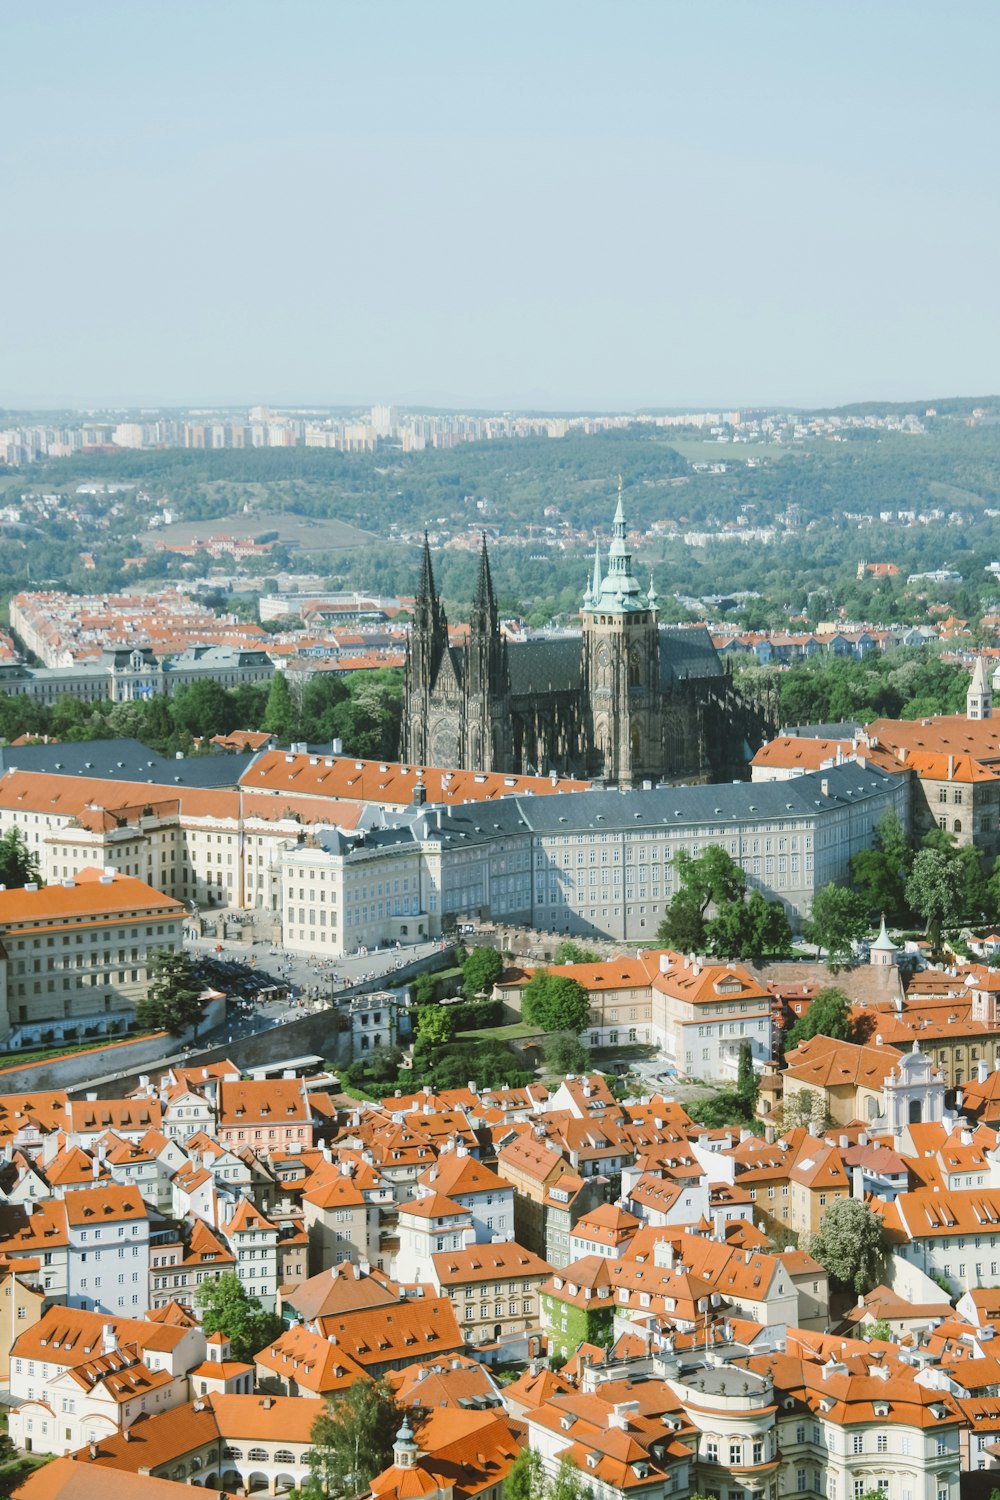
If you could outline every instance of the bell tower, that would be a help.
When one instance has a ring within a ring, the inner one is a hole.
[[[592,771],[610,781],[628,787],[641,777],[658,775],[662,768],[659,638],[657,600],[652,584],[645,594],[632,572],[623,502],[621,475],[606,573],[601,577],[599,547],[595,553],[593,576],[585,591],[582,612],[583,632],[581,678],[593,756]]]

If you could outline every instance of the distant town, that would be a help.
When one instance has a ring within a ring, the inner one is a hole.
[[[647,412],[575,415],[494,413],[416,413],[394,405],[378,405],[346,415],[275,409],[260,404],[239,415],[224,411],[67,414],[57,422],[16,423],[0,430],[0,462],[20,467],[42,458],[64,458],[94,450],[179,448],[205,450],[306,447],[327,448],[350,453],[376,452],[381,446],[396,446],[407,452],[453,447],[461,443],[541,436],[559,439],[574,431],[590,434],[624,429],[636,423],[664,429],[693,428],[721,444],[788,444],[819,435],[835,441],[855,429],[918,434],[925,430],[920,416],[936,416],[933,407],[922,414],[846,416],[724,410],[664,414]],[[974,408],[970,420],[983,420],[988,413]]]

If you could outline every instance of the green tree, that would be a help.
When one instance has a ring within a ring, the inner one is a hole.
[[[850,1001],[845,992],[837,987],[831,986],[819,990],[812,999],[805,1013],[799,1017],[786,1034],[784,1044],[786,1052],[790,1051],[812,1037],[818,1035],[824,1035],[839,1040],[849,1040],[851,1036]]]
[[[233,1360],[250,1364],[257,1354],[275,1340],[283,1330],[281,1315],[266,1311],[257,1299],[248,1293],[238,1275],[233,1272],[225,1272],[215,1280],[205,1281],[196,1289],[195,1300],[201,1312],[203,1332],[207,1335],[220,1331],[230,1342]]]
[[[417,1040],[422,1047],[441,1046],[451,1041],[455,1033],[454,1018],[447,1009],[435,1006],[425,1006],[419,1013],[416,1031]]]
[[[886,1319],[877,1319],[870,1323],[861,1324],[861,1333],[863,1338],[869,1341],[873,1340],[880,1341],[897,1342],[891,1325]]]
[[[193,683],[179,690],[169,701],[169,711],[174,726],[195,737],[210,738],[217,734],[226,733],[234,726],[231,722],[232,706],[227,690],[219,683],[211,679],[205,679]],[[148,715],[143,711],[143,720]]]
[[[894,809],[889,809],[874,827],[872,847],[858,852],[851,860],[852,878],[865,900],[869,911],[883,912],[890,918],[901,919],[906,911],[905,885],[913,860],[913,851]]]
[[[933,848],[922,848],[915,856],[911,872],[906,885],[906,900],[911,909],[924,919],[927,933],[936,948],[942,927],[957,922],[961,917],[963,897],[963,870],[953,853]]]
[[[292,699],[288,681],[284,673],[277,671],[272,679],[262,722],[262,728],[276,735],[280,743],[287,744],[295,737],[297,729],[297,716]]]
[[[585,1487],[579,1470],[568,1459],[562,1458],[559,1463],[556,1475],[548,1490],[547,1500],[585,1500],[585,1496],[589,1493],[589,1488]]]
[[[422,972],[416,976],[411,985],[411,992],[414,1003],[418,1006],[430,1004],[434,999],[437,986],[437,980],[434,974],[429,972]]]
[[[373,1479],[392,1463],[394,1440],[404,1415],[388,1382],[362,1378],[352,1384],[344,1394],[326,1404],[313,1423],[310,1436],[311,1448],[307,1456],[311,1475],[303,1488],[303,1494],[314,1498],[352,1496],[367,1491]]]
[[[600,961],[600,956],[597,952],[582,947],[571,940],[564,940],[557,947],[555,951],[553,961],[556,965],[571,964],[583,964],[596,963]]]
[[[14,826],[0,837],[0,883],[10,889],[23,887],[27,883],[41,881],[38,857],[29,849],[20,829]]]
[[[529,1448],[522,1448],[510,1469],[504,1481],[503,1492],[504,1500],[545,1500],[547,1482],[539,1453]]]
[[[811,916],[804,927],[807,940],[817,945],[817,956],[825,948],[832,965],[850,961],[853,951],[853,943],[864,935],[869,927],[868,909],[864,900],[857,892],[830,883],[818,891],[813,900]]]
[[[475,947],[469,952],[462,965],[463,985],[463,993],[466,999],[471,1001],[481,994],[490,995],[495,984],[502,974],[504,966],[502,957],[497,949],[489,947]]]
[[[704,923],[705,951],[710,956],[760,963],[765,954],[787,954],[792,948],[792,933],[781,902],[767,902],[758,889],[752,889],[746,898],[722,904],[715,917]]]
[[[961,912],[965,921],[976,924],[986,917],[990,909],[991,898],[989,882],[986,876],[979,851],[973,845],[966,845],[955,851],[955,861],[959,868],[962,883]]]
[[[190,957],[182,950],[171,951],[159,949],[153,952],[149,963],[147,993],[136,1005],[136,1019],[140,1027],[165,1030],[179,1036],[193,1026],[196,1035],[203,1012],[202,989],[195,975]]]
[[[577,1034],[571,1031],[562,1031],[546,1036],[543,1046],[543,1052],[546,1065],[551,1072],[564,1075],[585,1073],[590,1067],[590,1053]]]
[[[741,1042],[739,1052],[736,1091],[748,1104],[752,1109],[756,1102],[759,1086],[758,1079],[753,1064],[752,1045],[748,1038]]]
[[[563,1031],[578,1034],[590,1023],[590,1002],[587,990],[576,980],[564,975],[553,975],[543,968],[538,968],[525,988],[522,998],[522,1017],[528,1024],[537,1025],[547,1032]]]
[[[681,952],[705,952],[708,939],[706,920],[709,909],[714,905],[718,912],[729,905],[743,902],[746,886],[746,876],[742,869],[720,845],[709,845],[701,856],[695,858],[680,850],[672,862],[678,878],[678,888],[658,929],[657,942]]]
[[[746,1099],[735,1089],[720,1091],[709,1097],[687,1103],[685,1107],[690,1117],[698,1124],[707,1129],[721,1129],[731,1125],[745,1125],[751,1118],[752,1110]]]
[[[812,1236],[809,1252],[825,1267],[833,1282],[863,1296],[879,1283],[883,1268],[885,1241],[883,1221],[879,1215],[858,1199],[844,1198],[834,1202],[823,1214],[818,1233]]]

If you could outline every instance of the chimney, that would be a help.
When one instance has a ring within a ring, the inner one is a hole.
[[[950,781],[954,779],[955,762],[955,758],[954,754],[948,754],[948,762],[947,779]]]
[[[821,796],[826,797],[830,796],[829,789],[829,778],[823,777],[820,782]]]

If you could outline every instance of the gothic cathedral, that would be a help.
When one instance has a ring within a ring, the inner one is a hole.
[[[599,547],[582,602],[582,631],[509,643],[501,633],[485,540],[480,555],[478,580],[466,643],[450,645],[446,615],[437,594],[427,539],[406,660],[402,758],[411,764],[502,772],[580,775],[624,787],[659,781],[704,781],[744,775],[747,759],[773,730],[765,716],[736,693],[704,627],[661,627],[653,583],[645,591],[633,575],[620,484],[606,571],[602,574]]]

